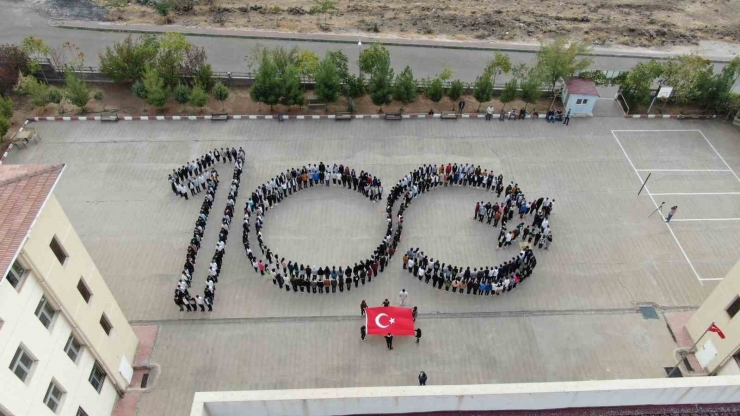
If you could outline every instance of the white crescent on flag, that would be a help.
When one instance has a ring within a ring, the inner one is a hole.
[[[386,328],[390,325],[386,325],[384,326],[380,323],[380,319],[382,316],[386,316],[387,317],[388,315],[384,313],[381,313],[377,315],[375,319],[375,323],[378,327],[382,328]]]

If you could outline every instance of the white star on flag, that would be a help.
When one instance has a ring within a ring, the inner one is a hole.
[[[390,323],[391,325],[395,323],[395,318],[390,318]]]

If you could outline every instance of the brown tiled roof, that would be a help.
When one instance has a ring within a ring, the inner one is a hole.
[[[576,78],[571,78],[565,81],[566,86],[568,93],[573,94],[591,95],[596,96],[600,96],[596,87],[594,81],[582,78]]]
[[[63,164],[56,165],[0,165],[0,272],[0,278],[4,278],[19,248],[43,205],[64,168]]]

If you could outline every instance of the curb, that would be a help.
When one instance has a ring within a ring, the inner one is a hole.
[[[106,27],[94,27],[64,23],[49,23],[49,26],[62,29],[122,33],[145,34],[162,34],[168,32],[177,32],[187,36],[265,40],[272,40],[296,42],[330,43],[337,44],[349,44],[356,45],[357,41],[338,37],[334,38],[326,37],[303,37],[288,33],[280,35],[249,33],[213,33],[193,31],[184,26],[171,26],[174,30],[146,29],[123,25],[118,25]],[[419,42],[411,42],[398,38],[382,38],[366,36],[367,42],[371,43],[377,41],[390,46],[479,51],[495,51],[515,53],[537,53],[539,48],[536,44],[529,47],[504,47],[456,44],[452,41],[436,41],[420,39]],[[648,60],[669,60],[679,54],[674,54],[662,56],[655,56],[637,53],[624,52],[624,53],[592,52],[584,55],[588,56],[643,59]],[[729,63],[732,59],[715,57],[706,58],[712,63]]]
[[[649,119],[706,119],[716,119],[717,117],[716,115],[708,116],[703,116],[677,115],[670,115],[640,114],[634,114],[632,115],[624,115],[624,118],[638,119],[642,118]]]
[[[5,149],[0,157],[0,165],[3,165],[2,164],[7,157],[10,151],[13,147],[13,143],[10,143]],[[27,119],[17,132],[12,135],[10,139],[11,140],[16,136],[18,132],[23,131],[24,127],[29,123],[33,121],[31,119]]]

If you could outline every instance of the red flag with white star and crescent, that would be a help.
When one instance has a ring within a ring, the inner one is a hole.
[[[415,335],[414,321],[411,308],[393,307],[389,306],[387,307],[378,307],[366,308],[366,329],[368,335],[379,335],[384,336],[390,333],[393,335],[402,335],[411,336]]]

